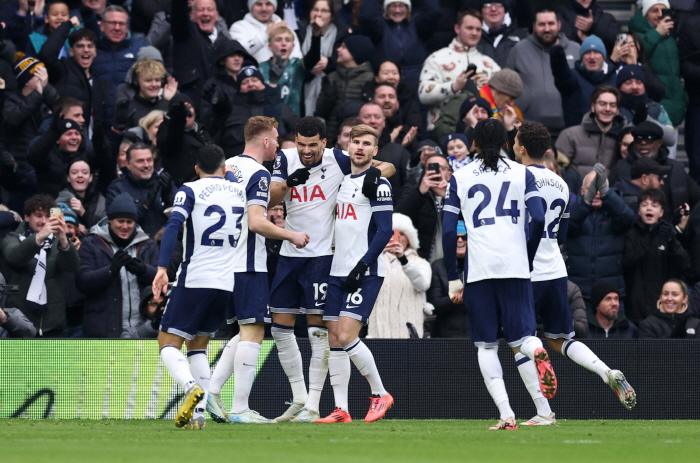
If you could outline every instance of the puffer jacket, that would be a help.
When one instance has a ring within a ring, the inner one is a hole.
[[[608,170],[613,168],[616,155],[617,137],[619,132],[628,125],[624,117],[619,115],[615,116],[611,129],[604,134],[595,121],[593,114],[587,112],[581,121],[580,125],[568,128],[562,131],[556,142],[556,148],[570,159],[569,168],[582,177],[588,174],[596,163],[602,163]]]
[[[665,87],[665,95],[660,103],[667,111],[674,126],[680,125],[685,117],[685,110],[689,103],[689,98],[680,79],[680,61],[678,48],[675,40],[671,35],[662,37],[649,23],[642,15],[642,9],[638,10],[629,23],[630,32],[638,33],[642,38],[649,64],[653,70],[663,82]]]
[[[36,254],[40,252],[41,246],[36,243],[36,234],[32,233],[23,240],[19,236],[25,237],[29,226],[26,222],[22,222],[15,231],[8,234],[2,242],[2,255],[7,264],[7,284],[19,285],[19,292],[7,295],[6,306],[18,308],[37,328],[44,332],[66,328],[66,320],[63,273],[78,272],[80,262],[78,252],[71,242],[66,250],[60,248],[58,238],[54,238],[51,248],[47,251],[45,284],[47,293],[47,312],[41,316],[24,309],[24,304],[37,264]]]
[[[587,338],[589,329],[587,321],[586,308],[584,300],[580,290],[576,284],[569,280],[567,282],[567,296],[572,314],[575,336],[577,338]]]
[[[3,117],[0,127],[5,145],[17,161],[27,161],[27,150],[30,142],[36,136],[45,116],[49,115],[49,111],[60,97],[58,93],[50,83],[40,94],[35,90],[25,97],[19,88],[16,92],[6,92],[7,97],[2,111]]]
[[[568,256],[568,265],[569,279],[579,286],[584,299],[589,299],[593,282],[600,280],[608,281],[618,288],[622,297],[626,296],[622,262],[625,245],[625,235],[634,222],[635,215],[625,204],[619,192],[612,188],[602,199],[602,206],[596,210],[581,197],[571,204],[570,218],[566,244]]]
[[[115,245],[109,233],[109,221],[104,219],[90,230],[91,234],[83,240],[79,253],[81,258],[80,270],[76,275],[77,289],[87,296],[83,318],[83,332],[85,337],[98,338],[136,338],[141,327],[150,321],[143,319],[140,314],[141,290],[152,283],[156,273],[159,254],[157,246],[140,227],[136,226],[134,238],[125,249],[131,257],[140,258],[146,265],[147,271],[139,278],[122,267],[119,278],[112,276],[110,268],[114,254],[119,248]],[[128,294],[128,300],[124,300],[124,294]]]
[[[700,338],[700,319],[694,316],[688,311],[681,313],[676,313],[672,314],[660,312],[654,307],[657,311],[644,320],[639,325],[639,339],[696,339]]]

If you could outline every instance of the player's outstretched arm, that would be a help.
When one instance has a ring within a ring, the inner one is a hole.
[[[381,171],[381,176],[385,178],[389,178],[396,173],[396,167],[392,163],[373,160],[373,166],[377,168]]]
[[[286,181],[282,182],[276,182],[272,181],[270,184],[270,196],[268,206],[271,207],[277,206],[283,200],[286,193],[289,189],[287,185],[286,186]]]
[[[160,294],[164,295],[167,293],[167,289],[169,281],[167,274],[167,267],[158,267],[157,272],[152,284],[152,291],[155,297]]]
[[[249,229],[253,232],[270,239],[285,240],[289,241],[300,249],[306,246],[310,239],[308,234],[301,232],[293,232],[277,226],[265,218],[265,207],[258,205],[248,205],[248,211]]]

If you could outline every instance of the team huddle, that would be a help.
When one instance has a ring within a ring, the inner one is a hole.
[[[392,236],[393,193],[387,178],[396,172],[393,165],[376,161],[378,133],[366,124],[352,128],[348,152],[327,148],[324,122],[307,116],[295,126],[296,148],[278,151],[277,121],[261,116],[250,118],[245,128],[245,148],[242,154],[226,161],[222,150],[212,144],[199,149],[196,170],[200,180],[184,184],[177,193],[162,241],[158,272],[153,282],[154,295],[168,291],[167,267],[182,231],[183,257],[160,327],[159,342],[161,357],[172,378],[185,389],[185,398],[174,422],[178,428],[204,429],[206,408],[216,422],[249,423],[307,422],[327,423],[352,422],[347,401],[352,362],[369,383],[371,394],[366,423],[382,419],[395,401],[385,389],[371,352],[358,336],[369,317],[386,274],[382,252]],[[476,154],[472,162],[452,177],[444,209],[442,239],[452,301],[465,303],[469,314],[471,337],[478,350],[478,361],[489,393],[499,409],[500,421],[490,429],[518,429],[510,406],[497,353],[499,329],[513,350],[519,372],[537,407],[537,415],[523,425],[549,425],[557,423],[547,401],[556,393],[557,379],[541,340],[536,335],[536,313],[541,317],[549,347],[601,376],[629,410],[637,403],[635,393],[619,370],[610,370],[587,346],[572,339],[574,332],[566,291],[567,273],[558,245],[566,236],[569,196],[567,184],[541,165],[550,135],[542,124],[523,124],[513,148],[523,156],[523,166],[500,155],[508,139],[502,124],[493,118],[478,122],[474,132]],[[272,323],[271,332],[294,397],[288,409],[278,418],[267,419],[248,406],[266,323]],[[228,342],[211,377],[206,353],[207,343],[224,320],[239,323],[240,333]],[[311,351],[307,389],[294,327],[296,315],[306,315]],[[277,271],[268,291],[265,238],[283,240]],[[457,227],[461,216],[468,233],[468,253],[462,278],[456,261]],[[336,409],[322,419],[318,405],[326,376],[330,376]],[[284,229],[266,220],[266,210],[284,200],[287,213]],[[234,375],[234,400],[228,411],[219,394],[229,376]],[[261,163],[274,161],[272,176]],[[181,352],[183,341],[187,346],[187,359]]]

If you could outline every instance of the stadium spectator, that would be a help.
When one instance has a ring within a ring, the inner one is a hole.
[[[82,337],[82,319],[86,297],[85,295],[78,291],[75,282],[75,273],[72,272],[63,274],[66,318],[66,327],[64,331],[64,337],[71,338],[78,338]],[[72,210],[68,204],[61,202],[57,202],[57,206],[62,210],[66,224],[66,235],[79,253],[82,242],[81,239],[86,236],[85,227],[80,227],[77,214]]]
[[[439,118],[432,133],[434,138],[438,140],[445,136],[455,132],[466,134],[469,130],[474,128],[479,120],[485,119],[491,117],[492,113],[491,103],[479,95],[472,95],[467,92],[464,92],[449,101],[442,107]]]
[[[505,0],[502,2],[491,2],[487,0],[479,0],[475,3],[479,5],[483,21],[482,28],[482,35],[477,47],[478,51],[494,59],[501,68],[507,67],[506,62],[511,49],[520,41],[527,37],[527,30],[517,27],[513,18],[506,11]]]
[[[512,146],[515,136],[514,128],[515,120],[519,118],[522,123],[523,117],[519,108],[514,105],[515,100],[523,94],[523,83],[518,73],[510,69],[505,68],[494,73],[488,83],[480,88],[479,95],[490,103],[492,117],[497,117],[504,125],[509,135],[510,144]]]
[[[154,297],[151,286],[147,286],[142,289],[141,294],[140,315],[142,320],[144,320],[144,324],[137,329],[139,338],[156,338],[158,334],[157,328],[162,317],[166,301],[162,295]]]
[[[25,50],[27,47],[29,34],[44,26],[44,12],[45,2],[41,1],[36,1],[31,4],[27,1],[20,1],[4,2],[0,11],[0,19],[3,23],[4,35],[13,42],[18,50]]]
[[[596,281],[592,286],[590,297],[592,311],[588,311],[588,317],[589,331],[588,338],[625,339],[632,339],[637,337],[637,327],[625,317],[624,313],[620,311],[620,293],[616,285],[606,281]]]
[[[596,163],[601,163],[608,169],[614,167],[618,133],[628,124],[625,118],[619,114],[620,92],[614,87],[607,85],[601,85],[594,89],[589,99],[589,111],[585,113],[579,125],[567,128],[562,131],[556,142],[556,149],[567,156],[570,161],[569,168],[582,177],[588,174]]]
[[[564,5],[560,13],[561,19],[561,32],[570,40],[582,43],[587,38],[594,35],[600,38],[608,51],[612,51],[620,27],[614,16],[604,11],[602,7],[598,4],[596,0],[568,0]]]
[[[56,207],[54,199],[46,195],[36,195],[29,198],[24,205],[24,220],[15,231],[8,234],[1,243],[2,255],[8,267],[7,284],[19,285],[19,292],[7,296],[7,306],[16,307],[34,324],[40,336],[51,337],[63,337],[66,321],[63,274],[77,271],[80,263],[77,251],[66,235],[66,225],[63,217],[50,216],[50,209]]]
[[[686,285],[683,281],[676,279],[670,279],[664,284],[656,303],[656,310],[639,324],[639,339],[697,339],[700,335],[700,320],[688,308],[688,294]]]
[[[407,148],[412,146],[419,132],[419,129],[422,125],[420,112],[417,106],[406,108],[401,107],[396,88],[392,84],[384,83],[376,85],[372,101],[380,106],[385,117],[385,132],[379,132],[386,138],[387,134],[391,142],[398,143]]]
[[[90,164],[84,159],[78,158],[68,165],[67,174],[67,183],[66,188],[59,192],[57,198],[57,202],[68,204],[71,210],[75,212],[84,233],[106,216],[106,204],[105,197],[97,190],[97,186],[92,173]]]
[[[382,0],[380,6],[380,0],[363,0],[360,7],[359,21],[362,25],[364,33],[371,38],[380,58],[392,60],[401,67],[404,80],[413,87],[417,86],[423,63],[430,53],[426,43],[435,31],[435,23],[439,20],[441,11],[438,0],[424,0],[418,4],[416,9],[410,0]]]
[[[420,75],[419,88],[419,98],[422,104],[430,106],[427,122],[427,129],[432,130],[440,115],[441,107],[448,101],[464,91],[477,92],[477,88],[487,84],[492,75],[500,70],[500,66],[490,57],[481,53],[476,49],[482,34],[482,27],[481,14],[474,10],[465,10],[457,14],[454,29],[456,36],[448,47],[439,50],[431,54],[425,61]],[[470,63],[476,66],[475,72],[466,71]]]
[[[417,230],[420,244],[417,250],[420,257],[433,262],[443,257],[442,246],[442,213],[447,187],[452,174],[447,158],[441,154],[433,154],[425,159],[426,170],[418,187],[406,186],[401,198],[395,204],[394,211],[408,216]],[[437,170],[430,170],[431,166]]]
[[[625,65],[638,65],[641,69],[645,79],[647,93],[652,100],[659,102],[664,96],[665,92],[665,88],[663,83],[650,67],[647,61],[644,45],[640,37],[636,34],[620,34],[623,38],[616,43],[610,55],[610,61],[619,69]]]
[[[80,270],[76,275],[77,288],[87,296],[83,318],[83,331],[86,338],[134,338],[149,337],[151,330],[150,321],[143,318],[140,313],[141,299],[141,290],[151,284],[155,276],[158,259],[158,249],[155,243],[136,223],[138,207],[128,193],[123,192],[113,198],[108,208],[107,220],[102,221],[91,229],[91,234],[83,241],[80,252]],[[138,155],[137,149],[132,155]]]
[[[432,307],[426,306],[426,294],[431,282],[431,268],[429,263],[418,255],[417,250],[419,246],[418,234],[409,217],[395,212],[392,217],[393,237],[385,247],[381,258],[385,259],[386,275],[368,322],[368,336],[375,338],[410,338],[407,323],[413,325],[419,337],[423,337],[424,309],[432,313]]]
[[[316,105],[316,116],[324,119],[326,123],[328,138],[332,140],[337,136],[337,126],[339,122],[337,114],[345,101],[361,99],[363,86],[368,81],[372,80],[374,76],[370,62],[373,54],[373,46],[370,39],[363,36],[352,35],[346,37],[338,49],[338,56],[336,70],[324,78],[321,90]]]
[[[593,283],[600,280],[613,284],[621,296],[625,296],[622,261],[625,245],[625,235],[634,222],[634,212],[627,207],[618,191],[609,188],[605,168],[600,164],[583,179],[579,199],[571,203],[569,226],[567,236],[568,267],[569,279],[579,286],[584,299],[591,302],[591,294]]]
[[[567,295],[572,314],[575,336],[575,338],[586,338],[588,335],[588,327],[586,307],[583,297],[580,290],[576,284],[569,280],[567,282]]]
[[[274,13],[278,5],[278,0],[248,0],[247,4],[250,12],[246,14],[244,18],[232,24],[229,31],[232,38],[240,42],[249,53],[260,63],[267,61],[272,57],[272,52],[267,46],[269,42],[269,35],[276,27],[289,27],[289,24]],[[298,38],[295,33],[294,44],[290,58],[302,58],[300,43]]]
[[[366,82],[362,90],[363,94],[362,99],[366,101],[370,101],[374,99],[375,90],[378,85],[386,83],[392,85],[396,90],[399,106],[404,114],[415,114],[420,111],[416,88],[403,81],[400,67],[393,60],[384,60],[374,68],[375,76],[373,80]],[[424,121],[422,117],[418,123],[419,132],[423,131],[425,127]]]
[[[160,126],[165,118],[166,111],[158,110],[153,110],[138,120],[138,125],[143,131],[145,133],[143,142],[150,143],[151,147],[154,152],[154,157],[157,163],[160,161],[157,149],[157,136]]]
[[[642,190],[649,188],[660,189],[664,183],[664,179],[671,172],[671,167],[659,165],[656,161],[650,158],[638,158],[632,165],[630,172],[630,180],[622,178],[612,186],[622,193],[623,199],[629,208],[634,211],[638,211],[638,196]]]
[[[443,155],[444,154],[438,144],[432,140],[427,139],[417,143],[415,151],[411,152],[411,157],[408,165],[406,168],[406,183],[417,187],[421,182],[425,168],[425,162],[428,157],[437,154]]]
[[[6,297],[3,293],[0,297],[0,339],[9,338],[32,338],[36,336],[37,330],[30,320],[17,308],[9,308],[5,306]],[[4,286],[6,282],[4,276],[0,273],[0,286]]]
[[[639,210],[635,223],[626,235],[625,250],[623,257],[623,267],[625,275],[625,286],[627,291],[626,316],[637,325],[653,313],[653,308],[665,281],[671,278],[684,278],[690,267],[690,261],[688,255],[676,238],[674,227],[667,221],[660,220],[665,210],[665,196],[660,189],[649,188],[642,191],[638,196]]]
[[[564,50],[569,67],[573,69],[575,58],[580,55],[580,45],[572,41],[560,34],[561,24],[556,13],[549,9],[542,9],[536,13],[533,25],[533,33],[524,40],[515,45],[507,58],[507,67],[518,72],[522,80],[524,93],[516,102],[526,120],[538,121],[546,126],[555,139],[565,126],[561,96],[556,87],[551,69],[549,50],[559,44]]]
[[[432,338],[469,338],[468,315],[464,303],[455,304],[449,297],[449,283],[443,257],[431,263],[432,273],[431,285],[427,292],[427,302],[433,306],[432,314],[436,316],[431,334]],[[457,227],[457,243],[456,254],[459,270],[463,272],[467,247],[467,232],[463,221],[459,221]]]
[[[109,187],[106,196],[106,203],[108,215],[112,203],[116,198],[124,193],[128,193],[136,207],[136,222],[146,234],[155,235],[160,228],[165,225],[167,218],[164,214],[164,210],[172,205],[176,189],[171,176],[165,172],[158,174],[154,172],[153,155],[150,147],[142,142],[131,144],[126,153],[127,163],[127,169],[122,177],[113,181]]]
[[[471,144],[468,138],[462,134],[456,133],[448,135],[444,140],[443,145],[443,152],[447,154],[448,160],[453,171],[453,172],[465,166],[471,162],[471,158],[469,157]]]
[[[350,132],[353,127],[357,125],[364,124],[372,126],[376,130],[381,125],[376,122],[369,120],[366,122],[357,117],[351,117],[342,122],[339,128],[339,133],[337,137],[335,147],[344,151],[347,151],[350,140]],[[283,145],[285,141],[284,139],[280,145],[280,150],[288,147]],[[293,148],[297,146],[294,144],[294,146],[290,145],[289,148]],[[375,125],[371,125],[367,122],[373,122]],[[290,141],[294,143],[294,139]],[[380,134],[381,131],[377,130]]]
[[[679,53],[675,38],[671,34],[675,26],[674,20],[669,16],[664,16],[663,9],[671,9],[668,0],[643,0],[642,8],[638,10],[629,23],[629,30],[640,35],[645,48],[651,69],[656,73],[664,84],[665,90],[664,98],[660,102],[667,112],[674,127],[680,125],[683,121],[688,103],[688,96],[680,79],[680,62]]]
[[[685,145],[691,177],[697,182],[700,182],[700,51],[700,15],[696,15],[689,19],[685,26],[678,31],[678,47],[681,63],[680,71],[685,83],[685,89],[689,96],[689,103],[685,117]]]

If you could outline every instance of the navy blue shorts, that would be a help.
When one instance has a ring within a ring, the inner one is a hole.
[[[473,343],[478,347],[497,347],[499,328],[503,327],[503,332],[506,340],[511,347],[516,347],[522,344],[526,337],[534,335],[536,331],[536,324],[531,283],[529,279],[489,279],[467,284],[464,288],[464,301],[469,314],[470,332]]]
[[[232,303],[232,292],[218,289],[200,288],[184,288],[175,286],[172,290],[161,321],[160,330],[164,332],[174,334],[190,340],[197,336],[205,336],[212,337],[225,319],[225,315],[228,308]]]
[[[306,258],[281,256],[277,268],[276,274],[272,284],[269,306],[272,313],[303,313],[317,315],[323,315],[326,302],[329,275],[333,256],[312,257]]]
[[[535,313],[541,318],[543,325],[544,333],[547,338],[558,339],[558,338],[571,339],[574,335],[572,315],[568,300],[567,287],[567,278],[563,277],[558,279],[552,280],[532,282],[532,288],[534,300]]]
[[[323,318],[324,321],[338,321],[340,316],[350,317],[362,322],[366,323],[372,311],[383,282],[384,278],[376,276],[366,276],[362,282],[360,289],[354,293],[350,294],[344,289],[345,278],[331,276],[328,285],[328,293],[326,307]]]
[[[247,324],[263,322],[269,323],[271,322],[268,305],[269,297],[269,286],[267,273],[263,272],[242,272],[234,274],[234,279],[233,304],[227,308],[226,315],[227,323],[231,324],[237,321],[240,324]]]

